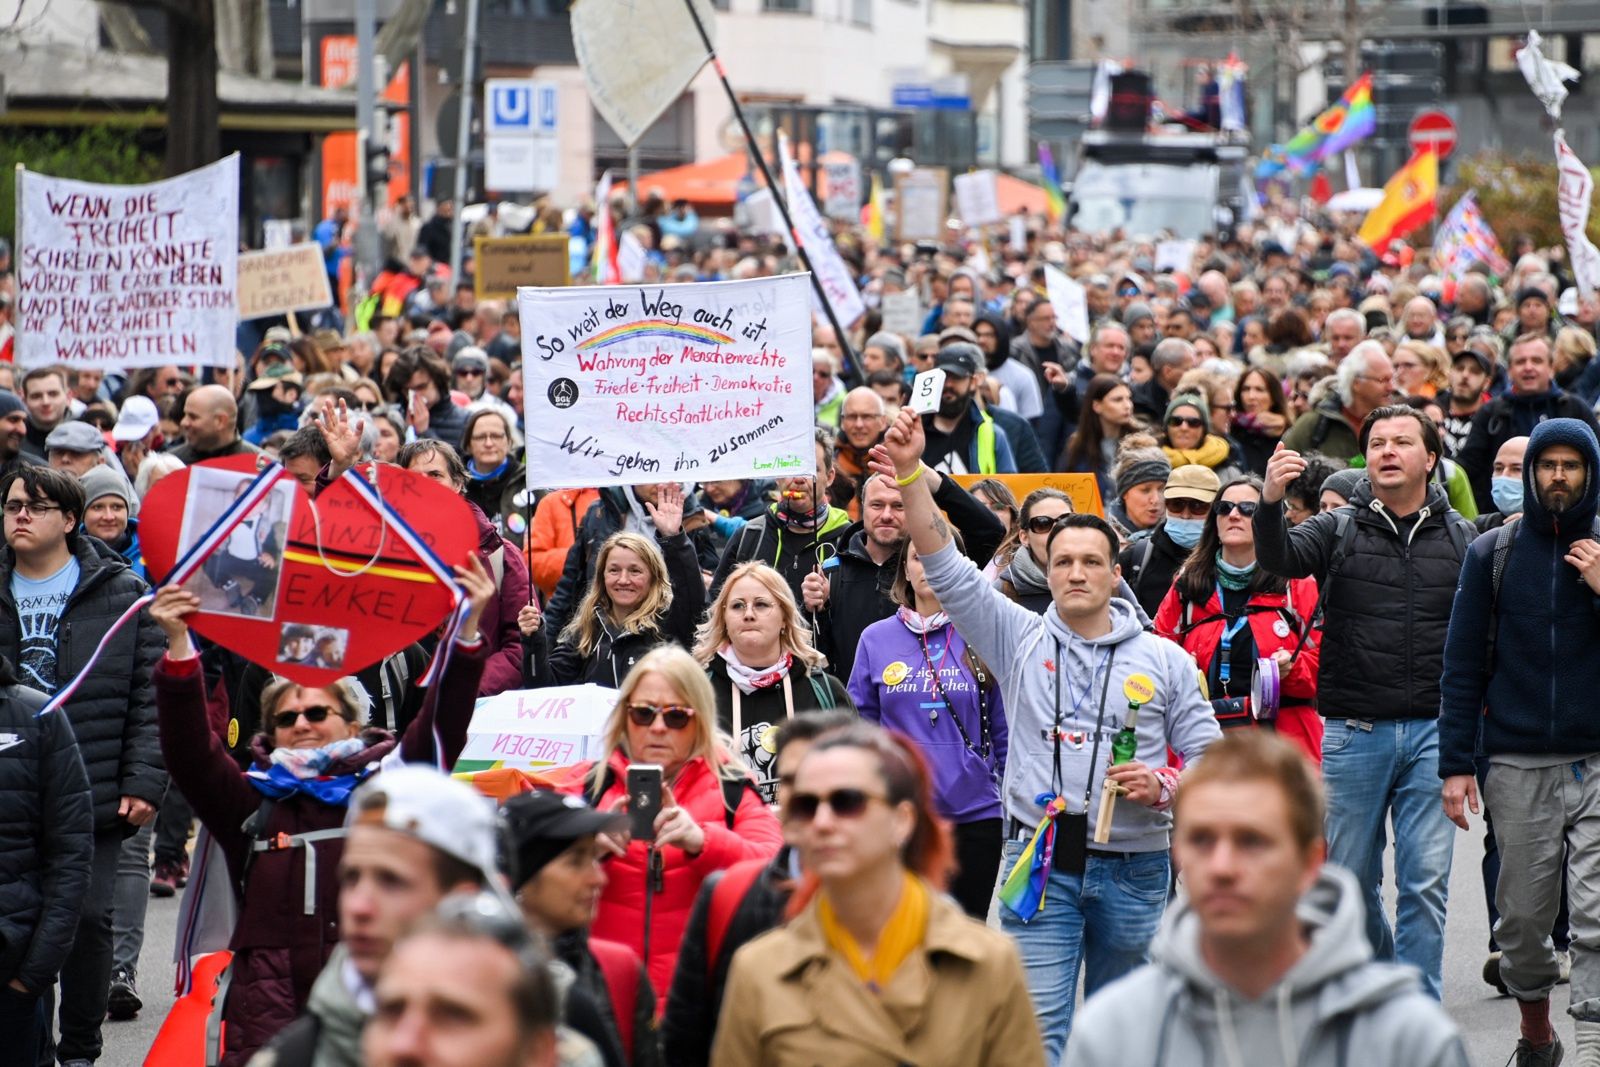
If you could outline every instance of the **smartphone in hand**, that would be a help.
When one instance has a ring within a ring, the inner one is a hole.
[[[634,764],[628,768],[626,781],[629,800],[630,835],[637,840],[653,841],[655,837],[655,820],[662,807],[663,771],[661,765],[649,764]]]

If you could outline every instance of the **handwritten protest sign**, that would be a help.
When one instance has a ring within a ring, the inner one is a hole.
[[[553,234],[494,238],[480,237],[474,239],[475,274],[474,281],[477,299],[509,300],[514,297],[518,288],[524,286],[563,286],[569,283],[570,259],[566,235]]]
[[[808,296],[811,277],[804,273],[740,281],[670,285],[519,290],[527,421],[526,451],[528,486],[549,488],[620,485],[669,480],[696,481],[813,474],[815,463]]]
[[[1070,337],[1081,344],[1086,344],[1090,336],[1086,291],[1083,286],[1055,267],[1046,265],[1045,270],[1048,298],[1056,313],[1062,330]]]
[[[507,767],[528,770],[570,765],[585,760],[603,758],[601,740],[607,720],[616,705],[617,690],[589,684],[528,690],[512,690],[478,700],[469,725],[466,744],[454,768],[458,774]]]
[[[824,211],[828,217],[849,223],[858,222],[863,198],[860,165],[852,158],[847,160],[827,161],[822,164],[825,178]]]
[[[244,320],[328,307],[333,304],[322,247],[315,241],[301,243],[284,249],[243,253],[238,256],[238,318]]]
[[[1104,516],[1103,503],[1096,476],[1092,474],[1074,473],[1047,473],[1043,474],[950,475],[958,484],[969,489],[978,482],[990,478],[1000,481],[1010,489],[1019,501],[1039,488],[1052,488],[1066,493],[1071,500],[1074,512]]]
[[[16,360],[25,366],[60,363],[76,366],[122,369],[169,364],[231,365],[235,352],[234,333],[237,321],[238,155],[186,174],[146,185],[107,185],[45,176],[26,171],[17,173],[19,236],[17,251]]]

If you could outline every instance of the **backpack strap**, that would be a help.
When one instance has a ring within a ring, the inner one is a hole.
[[[1498,601],[1506,566],[1520,516],[1516,516],[1504,522],[1496,532],[1492,553],[1491,588],[1491,600],[1484,663],[1484,673],[1486,677],[1492,673],[1494,667],[1498,633]]]
[[[1332,420],[1324,413],[1318,411],[1318,418],[1310,437],[1310,451],[1319,450],[1330,434],[1332,427]]]
[[[640,980],[640,962],[632,951],[625,946],[599,938],[591,938],[588,946],[602,973],[610,998],[613,1018],[623,1047],[624,1059],[631,1064],[634,1060],[634,1027]]]
[[[760,796],[753,781],[746,777],[742,777],[735,779],[721,779],[721,786],[724,810],[724,820],[729,831],[734,828],[738,808],[747,790]]]
[[[807,678],[816,701],[818,710],[833,710],[838,706],[832,690],[825,677],[821,672],[807,671]]]
[[[1141,540],[1137,553],[1131,561],[1131,569],[1133,573],[1133,579],[1129,584],[1137,597],[1140,590],[1140,584],[1148,563],[1153,553],[1153,536],[1147,536]]]
[[[770,861],[758,858],[738,863],[724,870],[712,886],[708,912],[706,938],[707,955],[706,960],[708,984],[715,974],[731,923],[739,907]]]
[[[306,916],[316,915],[316,889],[317,851],[314,846],[319,842],[344,838],[348,832],[345,826],[306,832],[293,835],[282,833],[268,837],[259,837],[251,843],[250,854],[300,848],[304,854],[303,912]]]

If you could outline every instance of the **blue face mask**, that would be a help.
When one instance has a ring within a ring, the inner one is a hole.
[[[1182,548],[1191,549],[1196,545],[1204,529],[1205,519],[1183,518],[1168,516],[1165,521],[1165,528],[1169,537]]]
[[[1491,496],[1498,511],[1503,515],[1512,515],[1520,513],[1523,509],[1524,491],[1524,483],[1520,477],[1497,476],[1491,479]]]

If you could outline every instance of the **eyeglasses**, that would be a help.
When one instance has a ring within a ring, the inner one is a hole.
[[[64,510],[58,505],[15,500],[9,500],[4,503],[3,511],[7,516],[16,517],[25,511],[34,517],[42,516],[51,512]]]
[[[482,377],[485,373],[483,369],[472,367],[457,368],[454,373],[458,377]]]
[[[1585,465],[1579,460],[1551,460],[1541,459],[1536,463],[1535,468],[1540,474],[1552,475],[1558,473],[1565,475],[1574,475],[1583,471]]]
[[[881,801],[887,803],[887,797],[852,788],[837,789],[825,795],[798,793],[791,796],[785,812],[786,816],[800,822],[811,822],[817,814],[820,807],[825,804],[837,816],[843,818],[855,818],[861,816],[872,801]]]
[[[1197,416],[1179,416],[1175,415],[1167,420],[1167,426],[1172,427],[1204,428],[1206,422],[1201,418]]]
[[[652,727],[659,716],[670,730],[681,730],[687,727],[695,715],[695,709],[677,706],[661,706],[649,704],[633,704],[628,707],[629,718],[633,725],[640,727]]]
[[[1050,516],[1041,514],[1030,516],[1024,523],[1025,528],[1030,532],[1037,534],[1048,533],[1063,516]]]
[[[469,440],[469,443],[503,443],[508,439],[506,434],[490,432],[474,434]]]
[[[299,719],[302,715],[309,724],[319,724],[325,721],[329,716],[338,714],[337,710],[325,705],[315,705],[307,708],[276,713],[273,717],[274,728],[281,730],[293,728]]]
[[[1259,501],[1234,501],[1218,500],[1214,506],[1218,517],[1227,517],[1236,510],[1243,518],[1249,519],[1255,515],[1259,507]]]
[[[771,601],[763,599],[758,599],[751,601],[746,601],[742,599],[737,599],[729,602],[727,606],[730,612],[739,615],[743,615],[748,611],[758,616],[764,616],[775,610],[777,605]]]
[[[1219,411],[1231,414],[1237,410],[1237,405],[1230,403],[1224,404],[1210,404],[1211,411]]]

